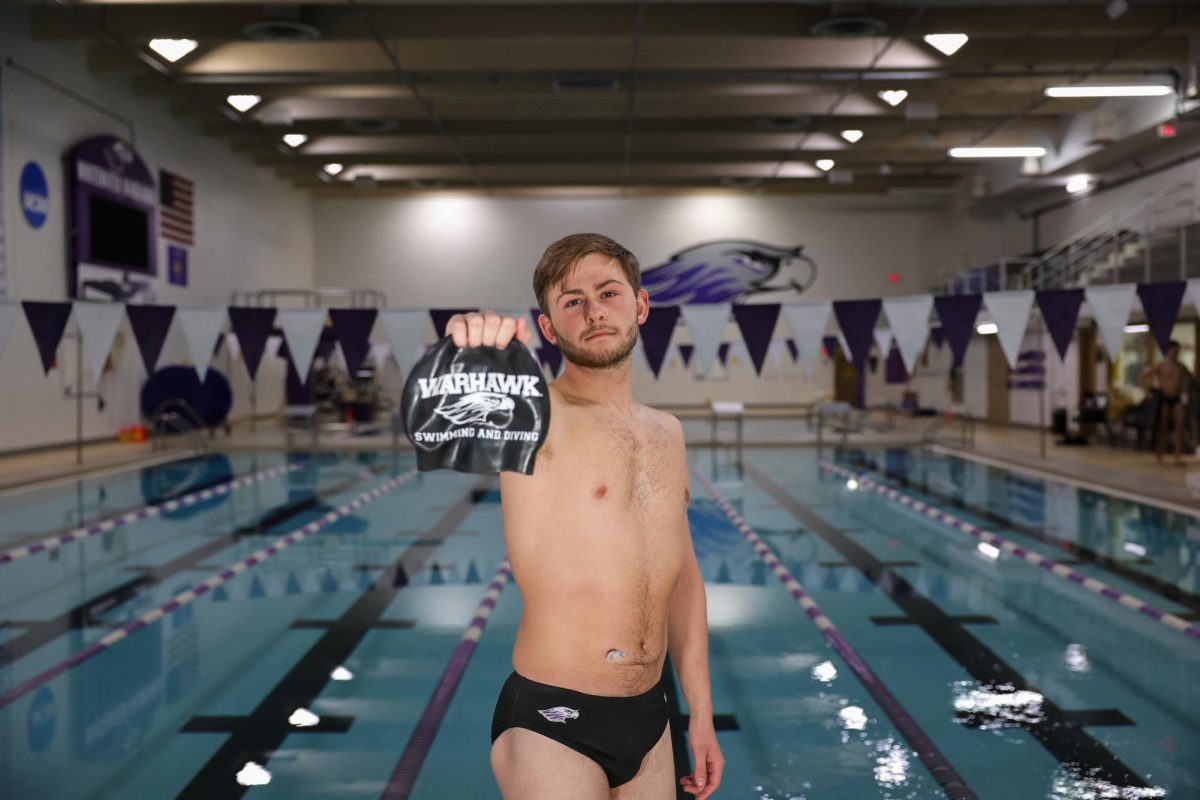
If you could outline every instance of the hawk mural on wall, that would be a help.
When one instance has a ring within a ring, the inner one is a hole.
[[[816,263],[802,252],[804,246],[782,247],[746,240],[722,240],[696,245],[676,253],[665,263],[644,269],[641,276],[642,286],[648,291],[652,303],[667,305],[677,304],[787,302],[811,287],[816,277]]]

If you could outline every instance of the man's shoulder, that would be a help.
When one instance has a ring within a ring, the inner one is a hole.
[[[682,425],[679,419],[670,413],[643,404],[640,406],[649,419],[681,441],[683,437],[683,432]]]

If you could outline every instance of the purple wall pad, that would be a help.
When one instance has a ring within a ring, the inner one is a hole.
[[[971,337],[974,332],[975,322],[982,300],[982,294],[963,294],[950,296],[938,296],[934,298],[934,305],[945,339],[952,351],[954,367],[961,367]]]
[[[276,308],[253,308],[232,306],[227,309],[233,331],[237,337],[245,365],[252,381],[254,380],[264,352],[267,340],[274,326]]]
[[[363,493],[352,500],[286,536],[278,538],[269,546],[211,576],[194,587],[178,593],[169,601],[142,614],[137,618],[26,681],[12,687],[0,695],[0,710],[25,695],[104,651],[176,610],[193,602],[242,573],[323,529],[415,477],[419,472],[414,468]]]
[[[342,348],[351,378],[358,372],[370,350],[370,334],[377,316],[377,309],[369,308],[367,309],[330,309],[328,313],[332,330]]]
[[[1121,592],[1094,578],[1087,576],[1059,563],[935,507],[867,477],[819,458],[818,465],[822,470],[848,479],[854,478],[860,486],[956,530],[1020,558],[1040,568],[1080,586],[1115,603],[1134,610],[1175,630],[1200,640],[1200,628],[1173,614],[1157,608],[1132,595]]]
[[[170,326],[175,314],[175,306],[146,304],[138,305],[126,305],[126,312],[148,376],[153,374]]]
[[[1065,359],[1065,355],[1072,341],[1076,325],[1079,309],[1084,297],[1084,289],[1040,290],[1034,296],[1045,323],[1061,359]]]
[[[878,299],[868,300],[834,301],[832,305],[838,324],[851,351],[849,355],[856,367],[862,367],[874,343],[874,331],[882,306],[882,301]]]
[[[102,520],[23,546],[0,552],[0,566],[24,557],[57,549],[63,545],[103,533],[149,518],[235,491],[285,473],[292,472],[308,466],[308,461],[268,469],[160,503],[132,510],[121,515]]]
[[[422,767],[459,684],[499,598],[512,574],[506,558],[501,564],[449,661],[381,795],[381,800],[408,800]]]
[[[1158,283],[1143,283],[1138,285],[1137,292],[1150,329],[1161,352],[1165,354],[1172,336],[1172,331],[1177,319],[1184,294],[1187,288],[1187,283],[1182,281]]]
[[[64,302],[21,301],[26,319],[36,344],[43,365],[44,373],[48,373],[54,362],[56,353],[72,310],[72,304]]]
[[[734,304],[731,309],[741,332],[757,374],[761,376],[761,370],[766,357],[780,311],[780,304],[756,304],[746,305]]]
[[[640,328],[640,335],[644,352],[653,374],[658,377],[681,312],[679,306],[654,306],[649,309],[648,319]]]
[[[723,495],[693,464],[688,463],[692,474],[707,490],[737,529],[805,611],[808,617],[851,669],[912,748],[950,800],[977,800],[977,796],[966,784],[962,777],[908,712],[833,624],[766,544]]]

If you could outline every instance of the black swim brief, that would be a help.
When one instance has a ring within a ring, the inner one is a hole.
[[[633,779],[640,770],[644,758],[660,739],[668,723],[666,696],[661,677],[658,684],[644,694],[630,697],[596,696],[532,681],[513,671],[502,688],[492,721],[491,738],[493,743],[506,730],[513,727],[526,728],[551,738],[592,759],[604,770],[612,789]]]
[[[1171,396],[1164,394],[1161,397],[1163,405],[1168,409],[1172,409],[1181,401],[1181,395],[1177,395]]]

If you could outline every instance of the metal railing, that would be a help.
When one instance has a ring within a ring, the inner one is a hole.
[[[208,439],[212,434],[211,430],[191,405],[182,398],[171,398],[161,403],[150,417],[150,438],[152,450],[166,447],[165,434],[172,431],[180,435],[187,435],[194,446],[202,452],[208,452]],[[210,434],[207,438],[202,431],[207,429]]]
[[[302,288],[288,289],[280,288],[253,290],[236,290],[231,293],[230,304],[237,306],[268,307],[289,307],[316,308],[334,306],[357,308],[384,308],[387,304],[386,294],[380,290],[371,288],[318,287],[312,289]]]
[[[964,448],[975,446],[976,419],[964,411],[951,411],[936,420],[927,427],[922,437],[922,446],[928,446],[937,443],[939,433],[957,424],[959,428],[958,445]]]

